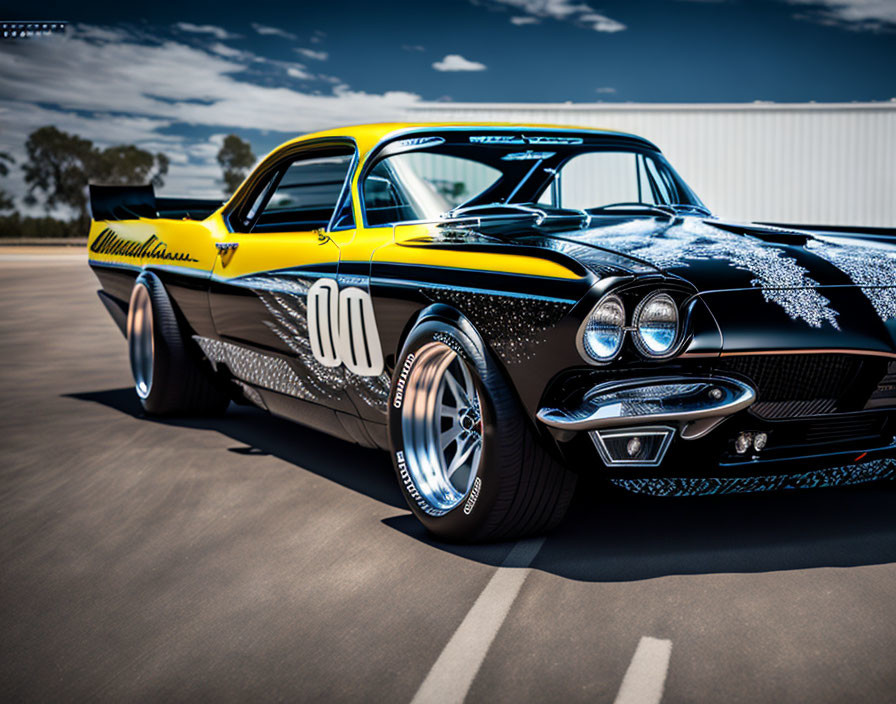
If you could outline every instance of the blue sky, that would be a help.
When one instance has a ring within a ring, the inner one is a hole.
[[[456,0],[441,2],[346,2],[333,0],[317,3],[219,3],[190,6],[185,3],[143,2],[110,9],[108,3],[52,3],[0,10],[0,17],[11,19],[65,19],[73,24],[65,37],[0,42],[0,149],[20,156],[27,132],[49,123],[105,144],[129,142],[168,153],[174,161],[166,190],[210,194],[218,188],[215,155],[223,135],[233,131],[251,140],[259,155],[294,134],[340,124],[400,117],[405,107],[421,101],[594,102],[640,102],[863,101],[896,99],[896,0],[640,0],[597,2],[573,0]]]

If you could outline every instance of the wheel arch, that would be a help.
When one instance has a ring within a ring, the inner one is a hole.
[[[134,281],[134,287],[142,282],[150,282],[151,286],[160,288],[166,297],[177,320],[179,326],[184,337],[189,339],[187,347],[193,349],[194,353],[198,350],[198,346],[193,338],[195,331],[190,324],[188,319],[181,309],[174,296],[172,296],[163,278],[155,270],[143,268],[137,275]],[[130,314],[129,309],[126,313]]]
[[[408,320],[398,340],[394,351],[395,359],[399,357],[409,335],[415,327],[428,320],[439,320],[456,326],[471,338],[480,350],[488,352],[496,362],[501,363],[478,330],[468,318],[456,308],[444,303],[433,303],[424,307]],[[502,369],[506,377],[506,370]]]

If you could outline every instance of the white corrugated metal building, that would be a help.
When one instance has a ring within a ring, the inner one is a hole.
[[[418,121],[496,121],[563,124],[605,128],[637,134],[656,143],[676,169],[715,214],[732,219],[825,225],[896,227],[896,100],[882,103],[802,104],[759,103],[739,104],[549,104],[425,103],[409,110],[408,119]]]

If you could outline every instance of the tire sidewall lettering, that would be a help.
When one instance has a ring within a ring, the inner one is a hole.
[[[413,352],[408,354],[402,366],[401,371],[396,381],[395,390],[393,397],[393,407],[399,410],[402,406],[404,390],[408,375],[416,357]]]

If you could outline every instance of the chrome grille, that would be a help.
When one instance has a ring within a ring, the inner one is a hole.
[[[765,419],[781,419],[823,416],[846,413],[867,408],[878,408],[896,404],[896,365],[891,364],[887,379],[880,381],[887,365],[880,357],[827,353],[812,354],[748,355],[724,358],[718,363],[723,370],[737,373],[749,379],[757,390],[758,399],[751,409],[753,414]]]

